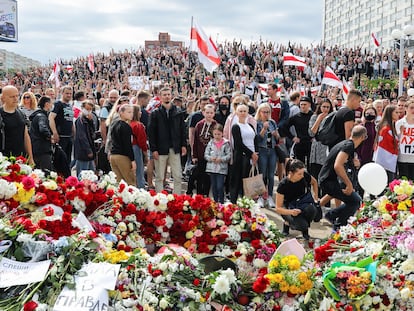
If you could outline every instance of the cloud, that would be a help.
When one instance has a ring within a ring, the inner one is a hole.
[[[251,41],[266,40],[277,43],[298,42],[305,44],[315,40],[319,41],[322,36],[322,0],[313,1],[299,0],[294,1],[280,0],[266,0],[252,1],[248,0],[230,1],[217,0],[203,1],[177,0],[162,0],[140,1],[134,0],[87,0],[56,1],[52,0],[18,1],[19,43],[3,44],[4,48],[25,56],[47,63],[58,57],[68,59],[87,55],[91,52],[101,52],[108,53],[112,48],[116,51],[144,46],[144,40],[157,40],[159,32],[168,32],[173,40],[184,41],[188,46],[191,21],[191,15],[195,18],[200,26],[215,40],[222,42],[226,40],[241,39],[247,44]]]

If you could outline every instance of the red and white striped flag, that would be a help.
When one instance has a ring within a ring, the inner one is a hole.
[[[202,63],[205,69],[209,72],[213,72],[219,65],[221,61],[220,57],[219,57],[217,52],[217,48],[211,39],[204,32],[201,27],[200,27],[193,21],[191,30],[190,39],[192,40],[191,49],[198,52],[198,56],[200,63]]]
[[[68,73],[72,73],[73,69],[73,66],[69,64],[70,65],[66,65],[65,68],[68,72]]]
[[[322,84],[324,84],[329,85],[334,87],[338,87],[342,89],[342,83],[341,81],[331,68],[328,66],[327,66],[322,80]]]
[[[55,81],[55,85],[57,88],[60,87],[59,73],[60,71],[60,61],[58,60],[56,60],[53,66],[53,70],[51,74],[48,79],[48,81]]]
[[[292,66],[305,67],[307,66],[306,61],[304,57],[296,56],[291,53],[289,53],[285,52],[283,55],[283,65],[286,66]]]
[[[342,83],[343,83],[342,90],[344,99],[346,100],[349,93],[350,87],[346,80],[344,79],[346,78],[343,78]]]
[[[380,42],[379,41],[374,33],[371,33],[371,37],[375,46],[379,47],[380,46]]]
[[[92,53],[88,55],[88,67],[91,72],[94,73],[94,57]]]

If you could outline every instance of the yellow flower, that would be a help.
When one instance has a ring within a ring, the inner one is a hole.
[[[303,283],[308,280],[308,277],[306,272],[301,272],[298,274],[298,278],[301,283]]]
[[[268,278],[271,283],[277,283],[277,284],[281,283],[284,279],[284,278],[283,274],[279,273],[275,273],[273,274],[268,274],[267,273],[266,278]]]
[[[22,184],[20,183],[15,183],[17,190],[16,194],[13,197],[14,200],[23,204],[26,203],[28,203],[34,194],[36,189],[32,188],[29,190],[25,190]]]
[[[252,222],[251,229],[253,231],[255,231],[257,227],[257,223],[255,221],[253,224]]]
[[[275,259],[273,260],[271,260],[269,264],[269,268],[273,270],[274,269],[278,269],[279,267],[279,261]]]
[[[112,251],[106,252],[103,255],[104,259],[112,263],[113,264],[115,264],[121,261],[125,261],[128,260],[129,256],[124,250],[118,251],[114,250],[110,250]]]
[[[288,264],[289,270],[298,270],[300,268],[301,264],[297,257],[295,256],[290,258],[289,259]]]
[[[287,292],[289,289],[289,284],[286,282],[284,281],[280,283],[279,286],[280,291],[285,292]]]
[[[398,206],[398,210],[403,211],[407,211],[411,206],[411,200],[409,199],[407,199],[401,202],[399,202]]]

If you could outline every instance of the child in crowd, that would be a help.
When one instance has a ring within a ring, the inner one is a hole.
[[[210,178],[211,182],[213,197],[215,201],[220,203],[224,203],[224,181],[226,176],[228,172],[228,164],[231,158],[231,149],[229,141],[223,138],[223,126],[220,124],[215,124],[213,128],[213,139],[210,140],[206,147],[204,157],[207,162],[206,167],[206,172],[210,174]]]

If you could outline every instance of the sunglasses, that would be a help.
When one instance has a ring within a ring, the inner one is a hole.
[[[29,96],[25,96],[22,98],[27,99],[31,99],[31,97]]]

